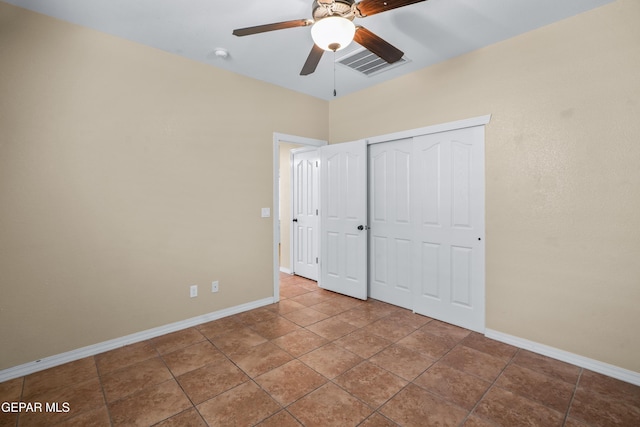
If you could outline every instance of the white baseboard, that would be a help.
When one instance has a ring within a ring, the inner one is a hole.
[[[636,385],[640,386],[640,373],[629,370],[585,357],[549,346],[486,328],[485,333],[486,337],[524,349],[565,362],[611,377]]]
[[[291,270],[289,269],[284,267],[280,267],[279,269],[281,273],[282,272],[288,274],[292,274]]]
[[[0,371],[0,383],[6,381],[70,362],[118,348],[198,325],[204,323],[274,303],[273,296],[263,299],[216,311],[206,314],[128,335],[52,356],[20,365]]]

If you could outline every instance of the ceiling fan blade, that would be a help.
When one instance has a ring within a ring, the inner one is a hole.
[[[403,58],[404,52],[398,49],[373,33],[365,28],[360,26],[358,26],[355,33],[354,40],[371,52],[375,54],[389,63],[393,63]]]
[[[379,13],[420,2],[427,1],[425,0],[363,0],[355,5],[360,13],[362,17],[370,16]]]
[[[318,64],[323,55],[324,51],[323,49],[314,44],[310,53],[299,75],[307,75],[311,74],[315,71]]]
[[[262,25],[238,29],[233,30],[233,35],[240,36],[244,36],[256,34],[266,32],[290,28],[300,27],[312,25],[313,21],[306,19],[302,19],[298,20],[294,20],[276,23]]]

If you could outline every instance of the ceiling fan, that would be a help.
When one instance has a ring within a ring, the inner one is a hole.
[[[315,0],[312,4],[312,13],[313,19],[301,19],[268,24],[233,30],[233,34],[237,36],[244,36],[283,29],[308,26],[312,26],[311,31],[314,44],[310,53],[299,75],[309,75],[315,71],[324,51],[337,51],[347,47],[352,39],[390,64],[403,58],[403,52],[365,28],[353,23],[354,18],[362,18],[427,0],[363,0],[357,3],[353,0]]]

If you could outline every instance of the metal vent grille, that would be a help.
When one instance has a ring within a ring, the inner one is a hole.
[[[355,52],[347,56],[340,58],[337,63],[367,76],[371,76],[399,66],[408,63],[408,59],[404,57],[394,63],[390,64],[385,61],[373,53],[365,49],[355,51]]]

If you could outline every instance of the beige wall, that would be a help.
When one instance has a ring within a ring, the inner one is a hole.
[[[272,141],[273,131],[327,140],[329,124],[317,117],[328,117],[328,103],[225,71],[0,3],[0,345],[0,369],[229,307],[273,296],[272,219],[261,219],[261,207],[272,207]],[[200,284],[200,297],[189,299],[189,284]],[[220,292],[212,295],[209,283],[220,280]]]
[[[640,1],[619,0],[615,3],[355,94],[330,102],[330,139],[335,143],[492,113],[486,134],[486,183],[487,327],[495,330],[640,372],[640,309],[640,77]]]

